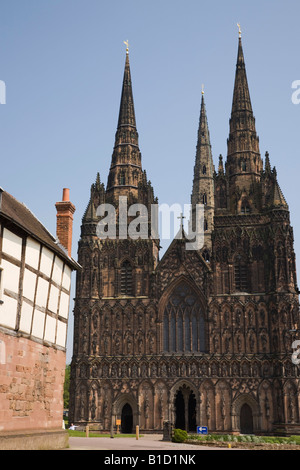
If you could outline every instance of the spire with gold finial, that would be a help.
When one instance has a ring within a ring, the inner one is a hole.
[[[108,174],[107,191],[113,193],[116,188],[116,195],[122,186],[123,194],[128,194],[129,189],[137,195],[138,184],[142,177],[141,154],[139,147],[134,104],[130,66],[129,53],[129,41],[123,41],[126,46],[126,55],[124,72],[120,104],[118,122],[109,175]]]
[[[260,181],[263,164],[260,153],[259,144],[259,139],[256,132],[256,128],[255,119],[252,107],[244,57],[241,35],[241,28],[238,22],[239,31],[238,48],[231,113],[229,124],[229,136],[227,142],[227,153],[226,172],[229,176],[229,196],[233,202],[237,188],[242,188],[250,194],[252,190],[252,185],[254,181]],[[232,211],[236,210],[236,205],[232,202]]]
[[[205,248],[211,251],[212,245],[211,236],[213,228],[214,206],[214,173],[215,171],[213,163],[212,153],[208,123],[204,95],[204,85],[202,85],[202,90],[200,116],[199,122],[194,170],[193,183],[191,199],[192,211],[190,224],[194,231],[196,228],[196,208],[197,204],[204,204],[204,244]]]
[[[241,33],[241,27],[239,23],[237,23],[237,25],[239,29],[239,38],[241,38],[242,31]]]
[[[124,40],[124,44],[126,45],[126,52],[128,55],[129,51],[129,43],[128,38],[125,42]]]

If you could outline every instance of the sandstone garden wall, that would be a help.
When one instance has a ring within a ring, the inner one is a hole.
[[[42,345],[26,338],[5,334],[0,331],[0,449],[10,448],[42,448],[65,447],[67,443],[67,434],[63,429],[63,388],[66,360],[66,356],[64,351]]]

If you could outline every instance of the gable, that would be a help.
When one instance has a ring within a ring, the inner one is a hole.
[[[213,274],[209,263],[205,261],[199,252],[194,250],[186,250],[184,239],[174,239],[163,257],[159,263],[156,269],[157,286],[159,291],[159,296],[161,296],[165,290],[179,278],[183,277],[195,284],[204,297],[208,297],[212,284],[213,279],[212,278]]]

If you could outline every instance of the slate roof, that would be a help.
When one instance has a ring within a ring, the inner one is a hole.
[[[59,242],[44,226],[28,208],[25,204],[20,202],[7,192],[0,188],[0,217],[2,217],[9,221],[23,230],[28,234],[54,252],[61,258],[71,267],[75,270],[81,267],[76,261],[69,257],[67,250]]]

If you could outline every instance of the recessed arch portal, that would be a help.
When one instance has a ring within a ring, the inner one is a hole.
[[[133,415],[132,408],[129,403],[127,403],[123,406],[121,416],[121,432],[125,434],[130,434],[132,433],[133,425]]]
[[[252,434],[253,432],[253,416],[251,407],[246,403],[244,403],[241,408],[240,413],[240,430],[241,434]]]
[[[196,397],[194,391],[185,384],[178,388],[175,394],[174,401],[174,408],[175,428],[181,429],[190,432],[195,432],[197,424],[197,402]]]
[[[256,432],[260,427],[260,418],[261,414],[260,409],[258,403],[255,399],[251,394],[240,394],[233,402],[232,407],[232,411],[233,427],[238,431],[243,434],[252,434]]]
[[[132,394],[128,393],[121,393],[116,399],[113,403],[112,410],[112,424],[116,426],[116,420],[120,420],[121,427],[120,429],[122,433],[132,433],[138,423],[138,405],[136,399]]]

